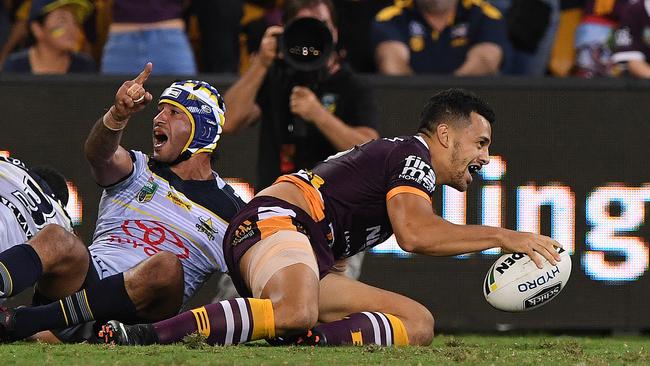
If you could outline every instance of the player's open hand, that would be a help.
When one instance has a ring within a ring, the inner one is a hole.
[[[519,232],[511,231],[506,237],[502,246],[503,250],[507,252],[519,253],[523,253],[529,256],[540,269],[543,267],[543,261],[542,257],[549,261],[552,265],[556,265],[560,260],[560,256],[555,247],[561,247],[561,244],[547,236],[526,232]]]
[[[118,90],[115,97],[114,106],[112,111],[113,117],[117,120],[126,120],[133,114],[145,108],[146,105],[153,100],[153,96],[144,88],[144,84],[152,72],[153,65],[149,61],[145,66],[142,72],[135,78],[133,80],[125,81]]]

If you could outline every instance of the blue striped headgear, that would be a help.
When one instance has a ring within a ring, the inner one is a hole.
[[[177,161],[182,161],[197,153],[214,151],[223,129],[225,108],[224,100],[216,89],[205,81],[185,80],[174,83],[163,91],[158,104],[168,103],[181,109],[188,117],[191,123],[191,132],[189,140],[185,145]]]

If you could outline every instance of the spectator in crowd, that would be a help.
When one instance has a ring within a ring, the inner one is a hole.
[[[637,0],[631,2],[623,9],[619,27],[614,35],[615,52],[612,57],[612,61],[620,67],[627,71],[628,74],[637,78],[650,78],[650,0]]]
[[[339,56],[334,52],[321,72],[322,77],[310,88],[296,82],[294,73],[278,55],[278,37],[283,31],[283,27],[273,26],[266,30],[257,54],[253,56],[250,67],[244,74],[225,94],[226,103],[230,106],[226,113],[227,123],[223,131],[230,134],[261,119],[261,136],[259,148],[257,189],[263,188],[271,184],[279,175],[292,172],[315,163],[338,151],[345,150],[379,136],[376,129],[378,114],[369,88],[359,80],[349,68],[341,62]],[[327,24],[336,42],[337,30],[333,14],[334,9],[330,0],[285,0],[284,23],[298,17],[314,17]]]
[[[82,72],[95,72],[95,65],[91,58],[75,51],[78,47],[81,34],[80,25],[92,10],[92,4],[86,0],[33,0],[29,16],[29,24],[33,45],[26,49],[14,53],[9,56],[4,64],[3,71],[10,73],[59,74]]]
[[[503,49],[506,42],[506,26],[501,14],[497,9],[484,0],[467,1],[451,0],[403,0],[379,12],[372,25],[371,35],[375,51],[375,59],[380,73],[392,75],[404,75],[419,73],[453,74],[459,76],[479,76],[498,73],[504,54]]]
[[[183,0],[113,0],[112,13],[112,20],[102,59],[101,72],[107,74],[131,74],[138,73],[144,64],[150,61],[156,65],[155,74],[167,74],[190,75],[196,74],[197,69],[194,57],[185,29],[185,23],[183,19]]]
[[[584,6],[584,11],[582,19],[576,31],[575,37],[576,59],[575,72],[576,76],[587,78],[598,76],[606,76],[610,74],[611,70],[611,61],[612,51],[609,42],[613,32],[617,28],[619,19],[622,14],[621,12],[628,1],[624,0],[605,1],[599,0],[587,0]]]
[[[200,49],[201,71],[213,73],[237,73],[239,68],[239,43],[240,23],[243,13],[243,0],[194,0],[191,4],[192,13],[196,14],[200,33]]]

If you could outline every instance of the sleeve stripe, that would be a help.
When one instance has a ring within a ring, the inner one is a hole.
[[[430,203],[432,203],[430,196],[422,190],[414,187],[408,186],[400,186],[392,188],[387,194],[386,197],[386,201],[389,201],[393,197],[399,194],[404,193],[408,193],[417,195],[422,197],[426,199]]]

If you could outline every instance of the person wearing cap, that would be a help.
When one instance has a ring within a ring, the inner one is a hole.
[[[91,73],[96,71],[96,67],[93,61],[89,56],[76,52],[80,37],[80,25],[92,11],[93,6],[88,0],[33,0],[29,16],[29,26],[32,45],[28,48],[9,55],[3,66],[3,72],[12,73],[51,74],[82,73]]]
[[[85,143],[85,154],[96,182],[104,189],[100,203],[95,233],[84,259],[84,271],[78,277],[37,287],[43,294],[66,285],[73,290],[42,302],[48,305],[0,311],[0,342],[25,338],[42,330],[64,328],[53,332],[57,339],[70,342],[86,340],[93,334],[92,322],[97,319],[114,319],[151,321],[167,318],[177,313],[181,306],[214,271],[226,271],[222,248],[223,236],[229,221],[244,203],[235,192],[211,167],[210,158],[217,145],[223,128],[225,105],[218,91],[206,82],[190,80],[175,82],[163,92],[157,104],[158,114],[154,117],[152,133],[153,153],[150,157],[143,152],[124,149],[120,143],[131,116],[145,108],[154,99],[143,85],[154,67],[149,62],[139,76],[123,84],[117,92],[114,104],[94,125]],[[0,290],[6,293],[7,283],[12,283],[15,294],[48,275],[57,264],[57,258],[50,255],[60,244],[86,248],[80,239],[57,226],[49,226],[27,243],[33,250],[29,256],[0,258],[0,263],[12,263],[6,271],[0,270],[0,278],[6,279]]]

